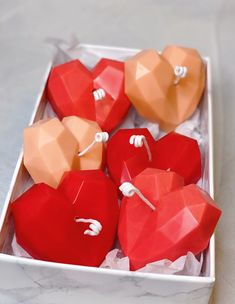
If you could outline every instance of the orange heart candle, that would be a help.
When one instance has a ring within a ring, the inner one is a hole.
[[[24,164],[35,183],[39,183],[43,182],[54,188],[57,187],[64,173],[73,169],[79,169],[79,164],[77,155],[79,150],[77,141],[67,128],[56,118],[47,120],[41,120],[24,130]]]
[[[202,59],[196,50],[188,48],[173,46],[166,47],[161,56],[156,50],[144,50],[126,61],[125,66],[125,92],[133,104],[140,115],[149,120],[158,122],[161,128],[166,131],[172,130],[181,123],[190,117],[196,109],[204,90],[205,82],[205,67]]]
[[[96,122],[85,119],[80,118],[76,116],[65,117],[62,121],[64,125],[71,133],[76,139],[78,143],[79,147],[79,155],[80,169],[83,170],[99,169],[102,167],[104,151],[104,145],[103,141],[107,141],[108,137],[107,133],[103,132],[99,126]],[[103,134],[107,134],[105,138],[101,138]],[[98,140],[100,135],[100,141]]]

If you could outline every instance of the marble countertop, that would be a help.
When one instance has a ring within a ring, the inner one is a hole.
[[[128,1],[121,0],[117,1],[74,0],[68,1],[58,0],[24,1],[16,0],[8,1],[0,0],[0,143],[0,206],[1,210],[9,185],[22,143],[22,129],[28,124],[35,100],[40,87],[42,78],[52,53],[51,48],[45,41],[49,38],[55,38],[67,40],[77,37],[81,42],[86,43],[141,48],[148,48],[152,47],[161,50],[166,44],[177,44],[197,48],[202,55],[210,56],[212,60],[215,144],[215,169],[216,199],[223,210],[223,216],[218,227],[216,235],[216,264],[217,280],[214,292],[213,303],[235,303],[235,218],[233,212],[233,198],[235,194],[234,182],[235,178],[235,142],[234,138],[235,124],[234,120],[235,106],[235,90],[233,72],[235,76],[235,64],[232,56],[235,52],[235,42],[233,29],[235,25],[235,2],[231,0],[198,0],[194,2],[185,0],[179,1],[160,0]]]

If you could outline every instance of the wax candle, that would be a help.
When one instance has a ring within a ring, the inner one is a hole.
[[[147,119],[158,122],[162,130],[168,131],[173,130],[181,123],[191,116],[195,110],[201,98],[205,84],[205,67],[202,59],[197,51],[189,48],[173,46],[168,46],[163,51],[161,55],[156,50],[145,50],[140,52],[126,61],[125,66],[125,92],[133,104],[140,115]]]
[[[105,161],[104,144],[109,138],[108,132],[101,132],[100,128],[96,122],[84,119],[74,116],[64,117],[61,123],[57,118],[42,120],[29,127],[24,130],[24,164],[34,181],[37,183],[43,182],[55,188],[57,187],[64,172],[72,170],[79,170],[100,169]]]
[[[60,122],[58,118],[41,120],[24,130],[24,146],[23,144],[24,156],[23,161],[25,166],[35,183],[39,183],[43,182],[55,188],[57,187],[65,171],[68,171],[74,169],[79,169],[79,160],[77,155],[79,151],[79,147],[77,141],[67,128]]]
[[[100,169],[104,161],[104,142],[108,140],[108,134],[104,135],[100,127],[96,122],[85,119],[80,118],[76,116],[68,116],[70,117],[65,117],[62,121],[63,124],[71,133],[76,139],[78,143],[79,148],[78,157],[79,155],[80,169],[82,170],[87,169],[85,170],[94,169]]]
[[[211,197],[204,191],[197,186],[193,184],[182,187],[182,180],[175,178],[175,182],[172,184],[172,172],[165,171],[164,175],[158,169],[155,173],[153,170],[146,169],[132,180],[131,183],[125,183],[120,187],[124,196],[121,203],[121,208],[118,234],[121,247],[125,255],[129,257],[132,270],[136,270],[152,262],[163,259],[175,260],[181,256],[186,255],[189,251],[196,255],[206,249],[221,214]],[[170,174],[167,178],[165,174]]]
[[[173,132],[170,133],[155,141],[147,129],[121,129],[112,136],[107,145],[107,164],[110,175],[117,185],[125,181],[129,181],[146,168],[151,167],[176,172],[184,178],[185,184],[195,183],[201,178],[202,170],[201,153],[197,141],[189,137]]]
[[[148,129],[144,128],[139,128],[135,129],[121,129],[116,132],[110,139],[107,146],[107,164],[109,173],[112,178],[119,187],[121,182],[128,181],[142,171],[146,167],[150,166],[151,160],[151,152],[155,143],[153,138]],[[130,143],[131,139],[134,140]]]
[[[119,61],[108,59],[101,59],[96,66],[92,70],[88,70],[79,60],[74,60],[55,67],[52,70],[50,74],[47,86],[47,92],[48,98],[54,110],[60,118],[73,115],[92,120],[97,121],[103,131],[110,132],[123,120],[131,104],[124,92],[124,63]]]
[[[152,151],[153,156],[152,167],[170,171],[176,172],[183,177],[186,185],[192,183],[197,183],[202,175],[202,165],[201,154],[197,140],[174,132],[171,132],[161,138],[157,140]]]
[[[13,214],[15,230],[17,242],[26,252],[36,259],[55,262],[88,266],[99,266],[102,262],[108,252],[112,248],[116,235],[119,211],[116,187],[104,173],[95,169],[94,171],[75,171],[66,173],[58,189],[54,189],[45,184],[35,184],[11,204]]]

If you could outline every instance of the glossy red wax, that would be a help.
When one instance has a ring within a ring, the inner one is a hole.
[[[202,166],[201,155],[200,151],[199,146],[196,140],[186,136],[173,132],[171,132],[157,141],[152,151],[153,155],[153,159],[152,166],[160,169],[173,171],[179,174],[184,177],[186,185],[192,183],[196,183],[201,178],[202,172]]]
[[[129,181],[146,168],[151,167],[176,172],[184,178],[185,184],[196,183],[201,178],[202,170],[201,154],[197,141],[189,137],[176,133],[172,132],[155,141],[150,133],[147,129],[121,129],[114,134],[109,141],[107,147],[107,164],[110,175],[117,185],[125,181]],[[148,155],[145,146],[138,148],[130,144],[129,140],[132,135],[144,135],[146,139],[152,155],[152,161],[149,161]]]
[[[49,261],[88,266],[98,266],[101,264],[109,250],[111,250],[115,240],[119,213],[119,209],[116,188],[109,178],[105,176],[100,170],[95,171],[79,171],[69,172],[65,174],[62,181],[57,190],[51,188],[44,184],[38,184],[33,186],[13,203],[12,207],[17,241],[21,247],[25,249],[33,258]],[[84,233],[89,227],[90,223],[76,223],[75,218],[93,219],[99,221],[102,226],[101,232],[97,236],[84,235]]]
[[[116,236],[119,213],[119,207],[118,202],[117,189],[113,182],[100,170],[85,170],[81,171],[72,171],[65,174],[58,189],[67,199],[72,206],[74,216],[77,218],[94,219],[99,221],[102,226],[102,230],[98,236],[92,236],[84,235],[84,231],[89,228],[89,224],[85,223],[77,223],[80,243],[80,248],[82,248],[82,256],[77,262],[82,265],[93,266],[99,266],[104,260],[106,255],[113,247]]]
[[[66,116],[71,116],[73,115],[92,120],[96,120],[95,110],[95,106],[92,93],[93,89],[93,82],[91,74],[83,64],[78,60],[74,60],[69,62],[53,67],[50,74],[47,85],[47,92],[48,98],[53,108],[56,113],[61,119]]]
[[[155,142],[153,138],[148,129],[144,128],[137,128],[135,129],[121,129],[116,132],[110,139],[107,146],[107,164],[109,173],[111,177],[117,185],[125,181],[128,181],[139,173],[147,167],[151,167],[147,152],[145,146],[139,147],[137,148],[129,143],[130,137],[133,135],[144,135],[151,150]]]
[[[56,190],[44,184],[35,184],[14,202],[11,205],[13,214],[16,237],[18,244],[28,253],[34,258],[47,261],[76,264],[81,255],[80,248],[80,242],[78,232],[79,227],[76,224],[74,220],[74,215],[71,206],[63,195]]]
[[[213,201],[208,194],[195,185],[189,185],[182,187],[178,187],[182,181],[176,179],[173,185],[170,178],[162,177],[157,171],[154,175],[151,171],[148,175],[146,172],[138,175],[132,182],[156,208],[155,212],[151,209],[135,194],[134,196],[122,199],[118,234],[121,247],[125,255],[129,257],[132,271],[143,267],[147,264],[162,259],[168,259],[173,261],[190,251],[195,255],[201,252],[207,247],[221,213]],[[176,174],[171,172],[166,172],[169,174]]]
[[[96,120],[104,132],[105,131],[110,132],[123,120],[129,109],[131,104],[124,92],[124,63],[119,61],[108,59],[101,59],[92,70],[88,70],[78,59],[55,67],[51,71],[47,86],[47,92],[49,100],[53,108],[59,117],[75,115],[92,120]],[[95,100],[93,93],[97,89],[102,89],[105,96],[99,100]]]

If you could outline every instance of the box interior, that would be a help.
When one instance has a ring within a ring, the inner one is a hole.
[[[23,164],[22,159],[22,153],[21,153],[13,180],[6,200],[4,209],[0,223],[0,253],[12,255],[11,243],[14,235],[14,229],[13,220],[10,211],[9,204],[13,201],[29,188],[33,183],[33,182]],[[210,193],[213,198],[213,181],[212,154],[211,152],[212,136],[210,128],[211,115],[212,115],[210,106],[210,78],[207,76],[207,83],[205,91],[199,106],[201,115],[199,128],[204,140],[203,151],[203,176],[200,182],[201,187]],[[52,65],[54,65],[68,61],[72,58],[79,58],[86,66],[93,67],[101,57],[104,57],[119,60],[124,60],[138,52],[140,50],[104,47],[98,46],[81,45],[68,54],[65,50],[59,49],[54,58]],[[35,112],[31,120],[31,124],[39,119],[54,115],[50,108],[46,99],[45,91],[43,90],[39,97],[38,101],[35,108]],[[201,276],[206,277],[214,277],[214,241],[213,237],[208,248],[204,253],[204,261]],[[205,58],[205,64],[207,67],[207,75],[210,73],[209,64],[209,60]],[[48,76],[48,72],[45,77],[44,88]],[[31,260],[32,265],[35,260]],[[96,271],[100,271],[98,267]]]

